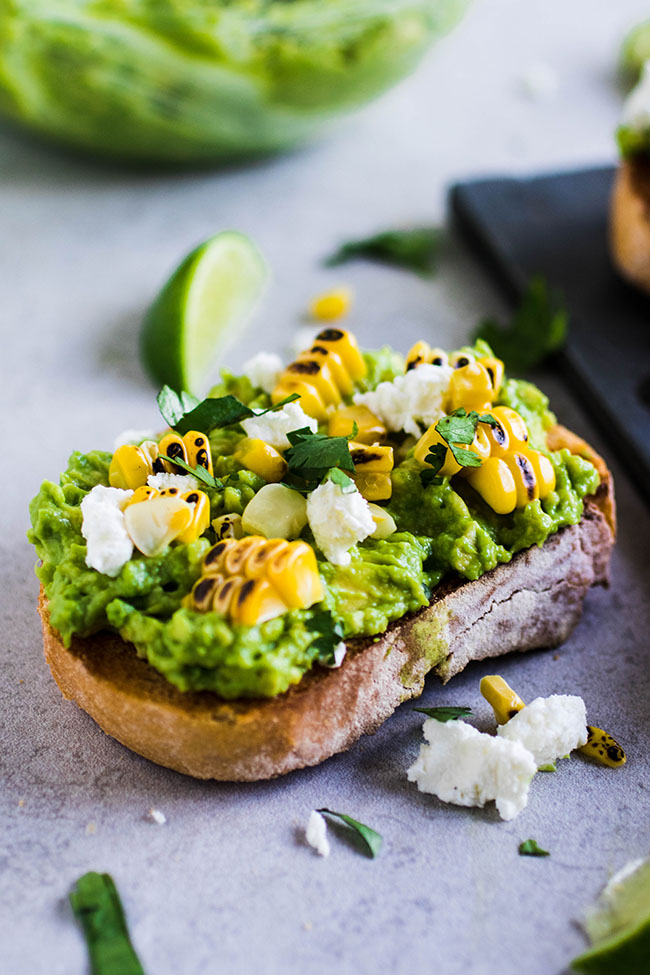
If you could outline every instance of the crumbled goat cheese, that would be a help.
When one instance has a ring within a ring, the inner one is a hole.
[[[453,370],[449,367],[425,363],[390,381],[381,382],[374,391],[354,395],[354,402],[366,406],[385,423],[388,429],[395,432],[403,430],[417,437],[444,415],[444,400]]]
[[[179,474],[164,472],[148,475],[147,484],[157,490],[167,489],[171,487],[176,487],[182,493],[199,489],[200,485],[199,480],[191,474]]]
[[[275,353],[259,352],[245,363],[243,367],[243,372],[250,380],[254,386],[260,388],[270,394],[273,390],[283,369],[282,359]]]
[[[622,115],[622,124],[638,132],[643,132],[650,129],[650,61],[646,61],[639,82],[629,94],[624,104]]]
[[[166,818],[164,814],[160,809],[153,808],[148,811],[148,815],[151,820],[152,821],[159,825],[162,825],[166,823]]]
[[[505,724],[499,726],[497,733],[501,738],[520,743],[531,752],[538,766],[553,763],[556,759],[585,744],[587,740],[586,719],[586,711],[584,701],[579,696],[561,695],[553,695],[547,698],[537,698],[520,711]]]
[[[87,543],[86,565],[110,577],[116,577],[123,566],[131,557],[133,550],[133,544],[126,530],[123,509],[133,491],[97,485],[84,497],[81,503],[82,523],[81,532]]]
[[[306,427],[316,434],[318,427],[317,421],[306,414],[297,402],[292,402],[285,405],[282,409],[259,416],[252,417],[242,421],[241,425],[249,438],[260,439],[279,450],[286,449],[291,445],[286,435],[290,432]]]
[[[307,841],[316,851],[320,855],[324,857],[329,856],[330,852],[330,845],[327,836],[327,825],[323,816],[314,809],[310,815],[306,832],[306,837]]]
[[[329,480],[322,484],[309,494],[307,501],[307,514],[309,525],[314,535],[316,544],[330,562],[336,565],[345,566],[351,563],[350,548],[373,533],[375,529],[375,524],[367,502],[356,488],[346,492],[338,485]]]
[[[428,744],[422,744],[418,758],[408,771],[408,779],[417,783],[420,791],[433,794],[443,801],[464,806],[484,806],[489,800],[495,800],[497,809],[502,819],[511,821],[527,804],[530,783],[538,768],[531,753],[520,743],[482,733],[472,726],[458,719],[444,723],[432,718],[424,722],[423,731]]]
[[[153,430],[146,430],[126,429],[115,438],[113,446],[113,452],[117,450],[120,446],[131,444],[138,445],[145,440],[155,440],[156,434]]]

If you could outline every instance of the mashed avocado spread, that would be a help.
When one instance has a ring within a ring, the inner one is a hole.
[[[244,625],[217,611],[198,612],[186,599],[201,576],[203,559],[216,541],[213,526],[188,544],[174,543],[152,556],[136,550],[113,576],[88,566],[88,546],[82,531],[82,502],[97,485],[109,486],[110,452],[73,453],[58,485],[45,481],[30,507],[32,527],[28,535],[40,559],[36,572],[48,597],[51,623],[68,646],[73,636],[85,637],[111,627],[179,690],[211,690],[225,698],[277,695],[300,680],[322,653],[323,618],[337,639],[381,635],[392,621],[427,605],[434,586],[452,573],[472,581],[528,546],[542,545],[551,534],[581,519],[584,497],[596,490],[600,478],[590,461],[566,451],[546,452],[544,432],[554,421],[545,396],[529,383],[509,378],[502,383],[492,405],[515,409],[528,426],[530,444],[551,460],[555,482],[552,490],[506,514],[498,514],[463,476],[422,477],[423,465],[414,456],[415,438],[394,432],[387,435],[395,450],[391,497],[382,505],[395,524],[385,537],[367,537],[350,547],[347,558],[329,561],[318,547],[308,523],[301,537],[315,549],[324,598],[309,608],[292,609],[256,625]],[[266,482],[234,456],[245,435],[240,424],[210,431],[214,485],[199,484],[209,501],[210,521],[227,514],[241,515]],[[365,354],[366,375],[355,387],[363,393],[404,374],[403,360],[389,349]],[[246,378],[224,374],[223,383],[211,392],[211,397],[232,395],[256,410],[269,408],[270,396]]]

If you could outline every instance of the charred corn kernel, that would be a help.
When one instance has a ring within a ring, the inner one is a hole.
[[[494,357],[484,357],[477,361],[487,370],[491,381],[495,396],[498,392],[502,384],[504,372],[504,365],[503,361]]]
[[[156,470],[182,474],[186,473],[183,469],[169,461],[163,459],[164,457],[177,458],[187,464],[188,460],[185,444],[181,436],[175,433],[171,433],[164,436],[160,441],[158,446],[159,456],[154,466]]]
[[[480,692],[492,707],[498,724],[505,724],[525,706],[524,702],[500,675],[493,675],[482,678],[480,685]]]
[[[181,497],[181,492],[179,488],[173,486],[171,487],[163,488],[157,493],[161,497]]]
[[[422,364],[431,362],[431,348],[427,342],[420,340],[410,349],[406,359],[406,370],[407,372]]]
[[[288,365],[283,374],[284,379],[296,378],[314,387],[323,401],[327,405],[333,404],[338,405],[341,401],[341,394],[334,381],[327,360],[322,357],[312,357],[307,353],[303,353],[298,359]]]
[[[316,296],[310,303],[309,310],[312,317],[321,321],[334,321],[345,316],[348,312],[350,307],[352,295],[349,289],[342,287]]]
[[[333,349],[316,344],[307,351],[303,353],[298,359],[310,358],[325,362],[329,368],[332,379],[336,386],[342,396],[350,396],[354,390],[354,385],[342,359]]]
[[[227,554],[230,551],[236,546],[238,540],[233,537],[227,537],[210,548],[204,557],[203,561],[202,570],[203,574],[223,574],[224,570],[224,561]]]
[[[314,550],[306,542],[296,541],[287,544],[284,548],[276,552],[267,564],[267,576],[269,581],[279,594],[289,608],[306,608],[323,599],[323,591]]]
[[[191,608],[201,612],[209,611],[212,607],[213,598],[216,590],[223,583],[224,579],[223,575],[216,574],[203,577],[197,580],[188,596],[184,599],[183,604],[187,608]]]
[[[353,479],[357,488],[364,498],[368,501],[377,501],[388,500],[392,495],[392,481],[389,473],[366,473],[364,474],[354,474]]]
[[[476,429],[480,428],[484,431],[490,447],[490,456],[495,457],[503,457],[510,451],[510,439],[507,431],[502,421],[495,416],[493,408],[488,411],[497,422],[493,425],[486,423],[479,423]]]
[[[603,765],[614,768],[624,765],[627,759],[624,751],[612,736],[600,729],[592,726],[587,726],[588,737],[586,744],[578,749],[581,753]]]
[[[520,451],[530,462],[533,468],[538,488],[539,497],[543,499],[548,494],[554,490],[556,482],[555,471],[553,465],[548,457],[540,452],[530,448],[525,448]]]
[[[396,523],[392,516],[382,507],[371,502],[368,507],[376,527],[371,536],[372,538],[383,539],[390,537],[397,529]]]
[[[365,361],[358,347],[356,339],[352,333],[334,328],[322,330],[316,337],[315,344],[330,349],[339,355],[352,380],[357,381],[366,375],[367,369]]]
[[[516,507],[523,507],[530,502],[539,498],[539,488],[532,463],[524,453],[517,451],[513,451],[498,459],[509,468],[513,478],[516,490]]]
[[[512,472],[503,458],[490,457],[484,461],[480,467],[468,469],[466,473],[466,480],[470,485],[497,514],[506,514],[512,512],[517,505],[518,492]]]
[[[230,605],[230,614],[234,621],[249,626],[258,625],[283,614],[287,612],[288,607],[275,589],[265,578],[243,580],[241,585],[233,596]]]
[[[504,406],[496,406],[489,409],[490,414],[497,419],[504,428],[508,436],[510,450],[514,450],[528,443],[528,431],[525,423],[522,417],[514,409]]]
[[[192,520],[192,507],[180,498],[168,497],[156,497],[126,507],[124,513],[126,530],[136,548],[145,555],[150,557],[160,554],[165,548],[188,528]]]
[[[491,445],[483,424],[477,424],[474,438],[471,444],[467,445],[459,445],[472,452],[477,454],[483,461],[490,457],[491,451]]]
[[[427,466],[426,458],[433,446],[441,444],[445,447],[447,451],[444,463],[439,472],[440,476],[451,476],[459,472],[461,469],[460,465],[456,462],[446,442],[435,428],[434,423],[421,438],[417,443],[414,450],[414,457],[420,463]]]
[[[210,444],[206,435],[201,432],[195,431],[190,431],[183,436],[187,459],[187,463],[192,467],[203,467],[212,475],[213,469]]]
[[[449,365],[449,357],[446,351],[438,347],[435,347],[431,349],[429,360],[430,364],[441,366],[445,366]]]
[[[181,497],[188,504],[193,505],[192,514],[192,519],[187,529],[177,537],[177,541],[184,544],[189,544],[204,534],[210,523],[210,504],[208,496],[204,492],[196,490],[184,493]]]
[[[112,487],[124,489],[136,489],[146,484],[148,476],[153,472],[153,467],[147,454],[138,447],[127,444],[118,448],[113,455],[109,468],[109,483]]]
[[[125,507],[127,507],[132,504],[136,504],[150,499],[160,495],[156,489],[147,485],[143,485],[135,490],[132,496],[128,500]]]
[[[454,369],[462,368],[476,361],[474,354],[470,352],[457,351],[451,353],[448,358],[448,364]]]
[[[374,444],[383,439],[387,436],[387,429],[380,419],[364,405],[353,405],[339,408],[330,418],[328,424],[328,433],[330,437],[340,436],[349,437],[354,434],[356,442],[363,444]],[[355,423],[357,428],[356,434],[354,430]]]
[[[226,578],[215,588],[213,593],[211,609],[216,612],[224,616],[228,616],[232,605],[235,601],[240,590],[246,580],[240,576],[234,576]]]
[[[305,413],[321,422],[326,421],[328,412],[326,406],[317,390],[307,382],[296,378],[289,378],[284,373],[280,382],[273,391],[271,398],[274,404],[286,399],[290,395],[296,393],[300,396],[299,404]]]
[[[235,545],[226,552],[223,561],[223,570],[228,575],[238,575],[243,574],[245,564],[254,551],[266,544],[267,540],[264,536],[258,535],[253,536],[248,536],[236,541]]]
[[[280,538],[269,539],[262,545],[253,549],[246,559],[243,570],[245,577],[251,579],[260,577],[266,573],[270,561],[281,551],[285,550],[290,544],[286,539]]]
[[[485,366],[478,362],[470,362],[464,366],[457,366],[451,376],[448,391],[447,400],[449,413],[462,407],[468,411],[475,410],[482,413],[488,409],[496,394],[489,374]]]
[[[214,530],[217,542],[227,538],[241,538],[243,534],[241,515],[232,513],[215,518],[211,523],[213,530]]]
[[[235,459],[246,468],[269,482],[279,482],[287,472],[288,466],[281,454],[271,445],[260,439],[246,438],[240,442],[234,454]]]
[[[358,442],[350,441],[349,446],[350,452],[355,468],[356,473],[360,475],[368,473],[386,473],[392,471],[394,464],[393,450],[392,446],[372,445],[366,445]]]

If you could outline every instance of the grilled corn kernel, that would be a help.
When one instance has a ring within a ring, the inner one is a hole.
[[[192,467],[203,467],[212,475],[213,469],[210,444],[206,435],[201,432],[194,431],[190,431],[183,436],[187,459],[187,463]]]
[[[160,441],[158,446],[159,452],[159,456],[153,467],[157,470],[182,474],[186,473],[183,469],[167,460],[162,459],[165,457],[177,458],[187,464],[188,460],[185,444],[182,438],[177,434],[171,433],[164,436]]]
[[[392,495],[392,481],[389,473],[364,473],[353,475],[353,479],[358,490],[367,501],[377,501],[388,500]]]
[[[492,357],[484,357],[477,361],[485,367],[490,377],[495,396],[495,399],[502,384],[504,372],[504,364],[502,360]]]
[[[625,752],[612,736],[600,729],[592,726],[587,726],[588,738],[586,744],[578,749],[581,753],[603,765],[614,768],[624,765],[627,761]]]
[[[268,540],[262,545],[253,549],[246,559],[243,570],[245,577],[250,579],[261,577],[266,573],[269,563],[280,551],[284,551],[290,544],[285,538],[273,538]]]
[[[306,608],[323,599],[323,591],[314,550],[306,542],[294,541],[275,553],[268,561],[266,573],[269,581],[277,591],[289,608]]]
[[[342,396],[350,396],[354,390],[354,385],[345,365],[339,354],[332,349],[316,344],[314,344],[308,351],[303,353],[299,358],[312,358],[326,363],[331,373],[332,379]]]
[[[383,539],[390,537],[397,529],[396,523],[392,516],[382,507],[371,502],[368,507],[376,527],[371,536],[372,538]]]
[[[206,612],[212,609],[212,604],[215,591],[222,583],[224,579],[223,575],[214,575],[204,576],[195,583],[187,600],[184,604],[188,608],[192,608],[200,612]]]
[[[339,319],[347,314],[350,307],[352,296],[351,291],[347,288],[342,287],[322,294],[317,296],[310,302],[309,309],[311,316],[316,319],[322,321],[334,321]]]
[[[491,425],[487,423],[480,423],[476,426],[484,431],[490,447],[490,456],[495,457],[502,457],[510,451],[510,439],[507,431],[502,421],[495,416],[493,409],[488,410],[496,421],[495,425]]]
[[[276,590],[266,579],[259,578],[245,580],[234,595],[230,605],[230,614],[235,621],[248,626],[258,625],[283,614],[289,609]]]
[[[153,467],[147,454],[138,447],[127,444],[118,448],[113,455],[109,468],[109,483],[112,487],[124,489],[136,489],[146,484],[148,476],[153,472]]]
[[[466,479],[470,485],[497,514],[506,514],[512,512],[517,505],[518,492],[512,472],[503,458],[490,457],[484,461],[480,467],[468,469]]]
[[[387,436],[387,429],[380,419],[364,405],[343,406],[331,415],[328,424],[328,434],[332,437],[339,436],[350,437],[354,434],[356,442],[360,444],[374,444],[383,439]],[[354,430],[355,423],[357,427],[356,434]]]
[[[246,438],[240,442],[234,454],[235,459],[246,468],[269,482],[279,482],[287,472],[288,466],[281,454],[271,445],[260,439],[252,439]]]
[[[227,538],[241,538],[243,534],[241,515],[232,513],[220,516],[214,519],[211,524],[215,534],[217,542]]]
[[[556,482],[555,470],[552,463],[548,457],[540,452],[530,448],[525,448],[520,451],[530,462],[534,471],[538,487],[539,497],[543,499],[547,495],[554,490]]]
[[[339,355],[352,380],[356,381],[366,376],[367,368],[353,333],[334,328],[329,328],[322,331],[316,336],[315,343],[326,348],[331,349]]]
[[[225,616],[229,615],[232,606],[235,601],[242,586],[246,581],[243,577],[232,576],[223,580],[214,590],[211,609],[216,612]]]
[[[257,535],[253,536],[248,536],[236,541],[234,545],[225,553],[223,561],[223,570],[228,575],[238,575],[243,574],[245,565],[249,557],[259,548],[266,544],[267,540],[264,536]]]
[[[448,358],[448,364],[454,369],[462,368],[476,361],[474,354],[470,352],[457,351],[450,354]]]
[[[516,507],[523,507],[530,502],[539,499],[539,488],[532,463],[524,453],[518,451],[514,451],[498,459],[508,467],[512,475],[516,489]]]
[[[159,492],[155,489],[147,485],[143,485],[135,490],[132,496],[128,500],[125,507],[148,500],[157,496],[159,496]]]
[[[441,366],[445,366],[449,365],[449,357],[446,351],[438,347],[435,347],[431,349],[429,361],[428,362],[433,365]]]
[[[273,405],[296,393],[300,396],[299,404],[307,415],[314,418],[320,422],[324,422],[327,418],[328,412],[324,403],[316,388],[305,381],[297,378],[289,378],[284,373],[282,378],[273,391],[271,398]]]
[[[160,554],[165,548],[188,528],[192,520],[192,507],[180,498],[168,497],[156,497],[126,507],[124,513],[126,530],[137,549],[145,555],[150,557]]]
[[[500,675],[482,677],[480,684],[480,692],[492,707],[498,724],[505,724],[525,706],[523,701]]]
[[[405,371],[409,371],[422,364],[431,362],[431,348],[427,342],[420,340],[410,349],[406,359],[406,367]]]
[[[307,353],[303,353],[297,360],[289,364],[283,374],[283,379],[291,379],[295,377],[316,389],[323,402],[327,405],[333,404],[338,405],[341,401],[341,394],[332,376],[327,360],[322,357],[312,357]]]
[[[521,416],[515,410],[505,406],[497,406],[489,409],[489,411],[500,423],[504,428],[508,436],[510,450],[518,449],[519,446],[527,445],[529,437],[525,422]]]
[[[441,443],[447,450],[444,463],[439,472],[440,476],[451,476],[459,472],[461,468],[454,458],[445,441],[435,428],[435,424],[433,424],[417,443],[414,450],[414,457],[420,464],[427,465],[426,456],[430,453],[431,447]]]
[[[207,529],[210,523],[210,504],[208,496],[202,491],[195,490],[184,493],[181,497],[186,503],[193,505],[192,514],[192,519],[187,529],[177,537],[177,541],[184,544],[189,544],[201,536]]]
[[[218,542],[208,550],[203,560],[202,569],[203,574],[209,574],[211,575],[224,573],[224,561],[227,553],[233,549],[236,545],[238,540],[232,537],[228,537]]]
[[[464,366],[457,366],[451,376],[448,390],[447,401],[449,413],[462,407],[468,411],[475,410],[479,412],[483,412],[488,409],[496,394],[490,376],[485,366],[478,362],[471,362]]]
[[[350,452],[357,474],[376,473],[386,473],[392,471],[394,465],[393,450],[392,446],[384,446],[376,444],[371,446],[352,441],[349,444]]]

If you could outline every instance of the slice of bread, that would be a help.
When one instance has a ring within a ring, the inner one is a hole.
[[[375,731],[400,703],[421,693],[426,674],[433,669],[445,682],[471,661],[534,648],[554,647],[566,639],[579,620],[585,596],[591,585],[607,583],[608,562],[616,528],[612,481],[604,462],[580,439],[560,426],[549,431],[549,447],[554,450],[566,447],[591,459],[598,466],[602,479],[597,495],[587,498],[581,523],[558,531],[542,546],[519,552],[509,564],[497,567],[472,583],[455,578],[438,586],[428,607],[393,623],[380,638],[351,640],[342,667],[332,670],[315,667],[295,687],[275,698],[226,701],[209,692],[180,693],[135,653],[134,648],[112,633],[102,633],[88,639],[74,639],[67,650],[49,623],[46,601],[41,592],[40,603],[46,660],[62,693],[90,714],[104,731],[128,747],[159,764],[196,777],[232,781],[268,779],[302,767],[314,765],[351,746],[361,735]]]
[[[623,277],[646,292],[650,293],[650,160],[641,157],[622,160],[616,174],[610,207],[610,249],[615,265]]]

